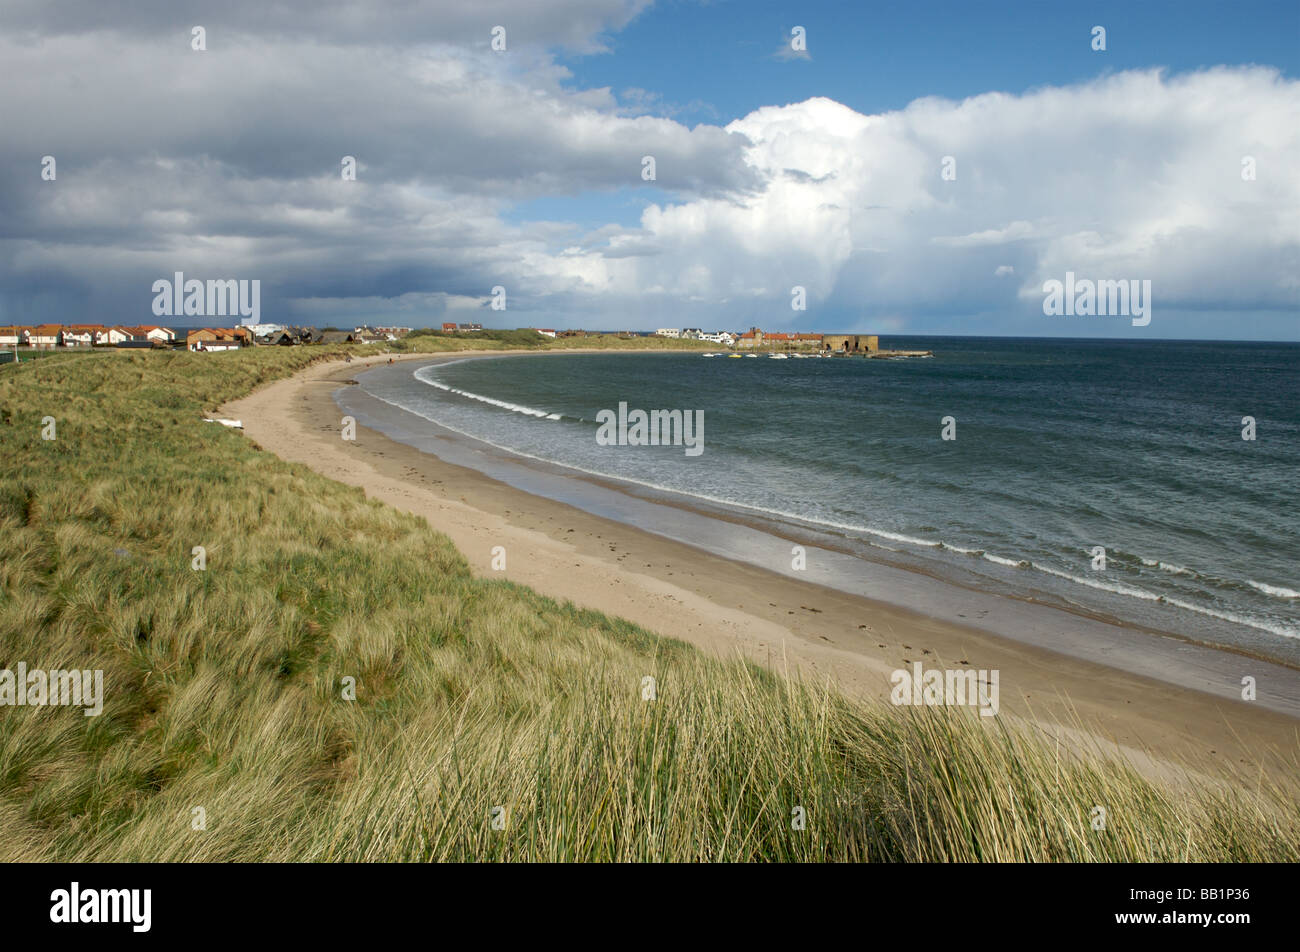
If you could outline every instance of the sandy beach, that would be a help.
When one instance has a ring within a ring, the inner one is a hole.
[[[624,617],[652,631],[724,656],[740,653],[760,663],[808,677],[829,678],[850,694],[887,703],[891,672],[919,661],[927,668],[964,666],[1000,670],[1003,715],[1036,722],[1072,742],[1094,741],[1104,749],[1121,751],[1141,768],[1165,774],[1171,762],[1245,779],[1263,771],[1276,778],[1294,777],[1300,720],[1246,702],[1228,700],[849,594],[731,560],[519,490],[358,425],[356,441],[340,440],[340,412],[331,394],[368,366],[388,361],[385,357],[318,364],[219,409],[220,415],[241,420],[247,439],[288,461],[305,464],[324,476],[364,489],[368,496],[425,518],[431,527],[451,538],[478,575],[507,578],[562,601]],[[506,570],[492,570],[493,547],[507,550]],[[430,362],[428,354],[396,358]]]

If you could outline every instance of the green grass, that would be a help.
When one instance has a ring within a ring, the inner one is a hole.
[[[343,348],[261,348],[220,355],[146,352],[64,355],[0,370],[0,667],[102,668],[106,705],[97,719],[70,708],[0,708],[0,860],[1295,860],[1300,854],[1300,815],[1294,802],[1274,789],[1165,787],[1109,760],[1064,754],[1036,736],[960,713],[878,707],[738,661],[720,662],[623,621],[558,603],[507,582],[475,578],[450,542],[422,521],[258,449],[239,433],[201,421],[201,412]],[[453,349],[461,342],[429,337],[406,342],[406,348]],[[1107,810],[1107,829],[1093,831],[1089,815],[1098,804]],[[207,549],[207,571],[191,570],[191,548]],[[57,440],[39,438],[46,414],[57,419]],[[646,675],[657,679],[657,700],[641,699]],[[344,677],[356,678],[357,700],[341,698]],[[806,810],[806,829],[791,829],[793,808]],[[206,830],[191,829],[196,807],[206,814]],[[491,827],[495,807],[504,807],[505,829]]]

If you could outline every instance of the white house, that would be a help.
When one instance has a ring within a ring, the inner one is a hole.
[[[700,339],[706,341],[712,342],[728,346],[732,346],[735,342],[735,336],[729,332],[723,331],[700,335]]]
[[[46,324],[24,330],[24,336],[27,346],[38,349],[52,349],[58,346],[61,329],[60,325]]]
[[[549,338],[556,338],[557,334],[556,330],[552,329],[538,328],[532,328],[538,333]]]
[[[94,343],[99,346],[112,346],[124,341],[131,341],[135,336],[131,329],[116,326],[96,331],[94,335]]]
[[[0,327],[0,348],[12,348],[24,343],[23,336],[24,328],[13,326]]]
[[[83,326],[64,326],[60,335],[60,345],[66,347],[88,347],[93,345],[97,333],[105,330],[101,325],[87,325]]]
[[[135,332],[136,337],[159,343],[168,343],[177,339],[173,329],[152,325],[142,325],[138,327],[129,329]]]
[[[681,333],[680,329],[672,328],[663,328],[655,330],[655,336],[657,336],[676,339],[681,337]]]
[[[704,334],[702,330],[698,328],[686,328],[681,331],[680,336],[681,338],[685,339],[704,340]]]

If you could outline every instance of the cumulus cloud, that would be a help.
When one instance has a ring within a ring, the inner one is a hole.
[[[648,211],[642,221],[644,240],[663,250],[652,260],[639,261],[637,281],[693,294],[712,289],[715,302],[737,297],[769,300],[773,322],[792,323],[800,317],[779,311],[791,284],[806,285],[811,301],[829,308],[865,302],[878,309],[972,310],[972,299],[988,307],[1023,306],[1017,297],[1041,301],[1043,281],[1070,271],[1099,278],[1152,278],[1159,307],[1295,308],[1299,238],[1293,210],[1300,206],[1300,85],[1264,68],[1217,69],[1169,78],[1157,70],[1121,74],[1066,88],[1037,90],[1021,96],[989,94],[958,102],[924,98],[897,112],[867,117],[826,99],[762,109],[726,127],[749,140],[743,159],[767,184],[740,203],[712,197]],[[1271,173],[1243,181],[1241,160],[1246,154]],[[956,158],[954,180],[940,175],[944,156]],[[990,279],[1013,273],[1024,276],[1016,289]]]

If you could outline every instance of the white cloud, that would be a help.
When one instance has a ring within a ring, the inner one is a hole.
[[[975,297],[985,304],[1016,303],[997,276],[1023,274],[1022,293],[1041,299],[1041,282],[1071,269],[1082,276],[1152,278],[1163,306],[1293,309],[1300,233],[1295,225],[1300,188],[1300,85],[1264,68],[1220,69],[1169,78],[1156,71],[1123,73],[1063,89],[1042,89],[1019,96],[991,94],[959,102],[924,99],[899,112],[867,117],[826,99],[761,109],[727,127],[750,140],[743,159],[766,184],[741,202],[711,197],[646,212],[638,239],[660,250],[617,276],[611,287],[629,294],[650,282],[672,294],[724,297],[759,291],[770,298],[773,325],[799,317],[779,309],[792,283],[806,285],[812,302],[828,306],[863,300],[878,308],[962,308]],[[1240,156],[1255,155],[1261,172],[1256,182],[1241,180]],[[941,158],[957,157],[956,181],[941,178]]]

